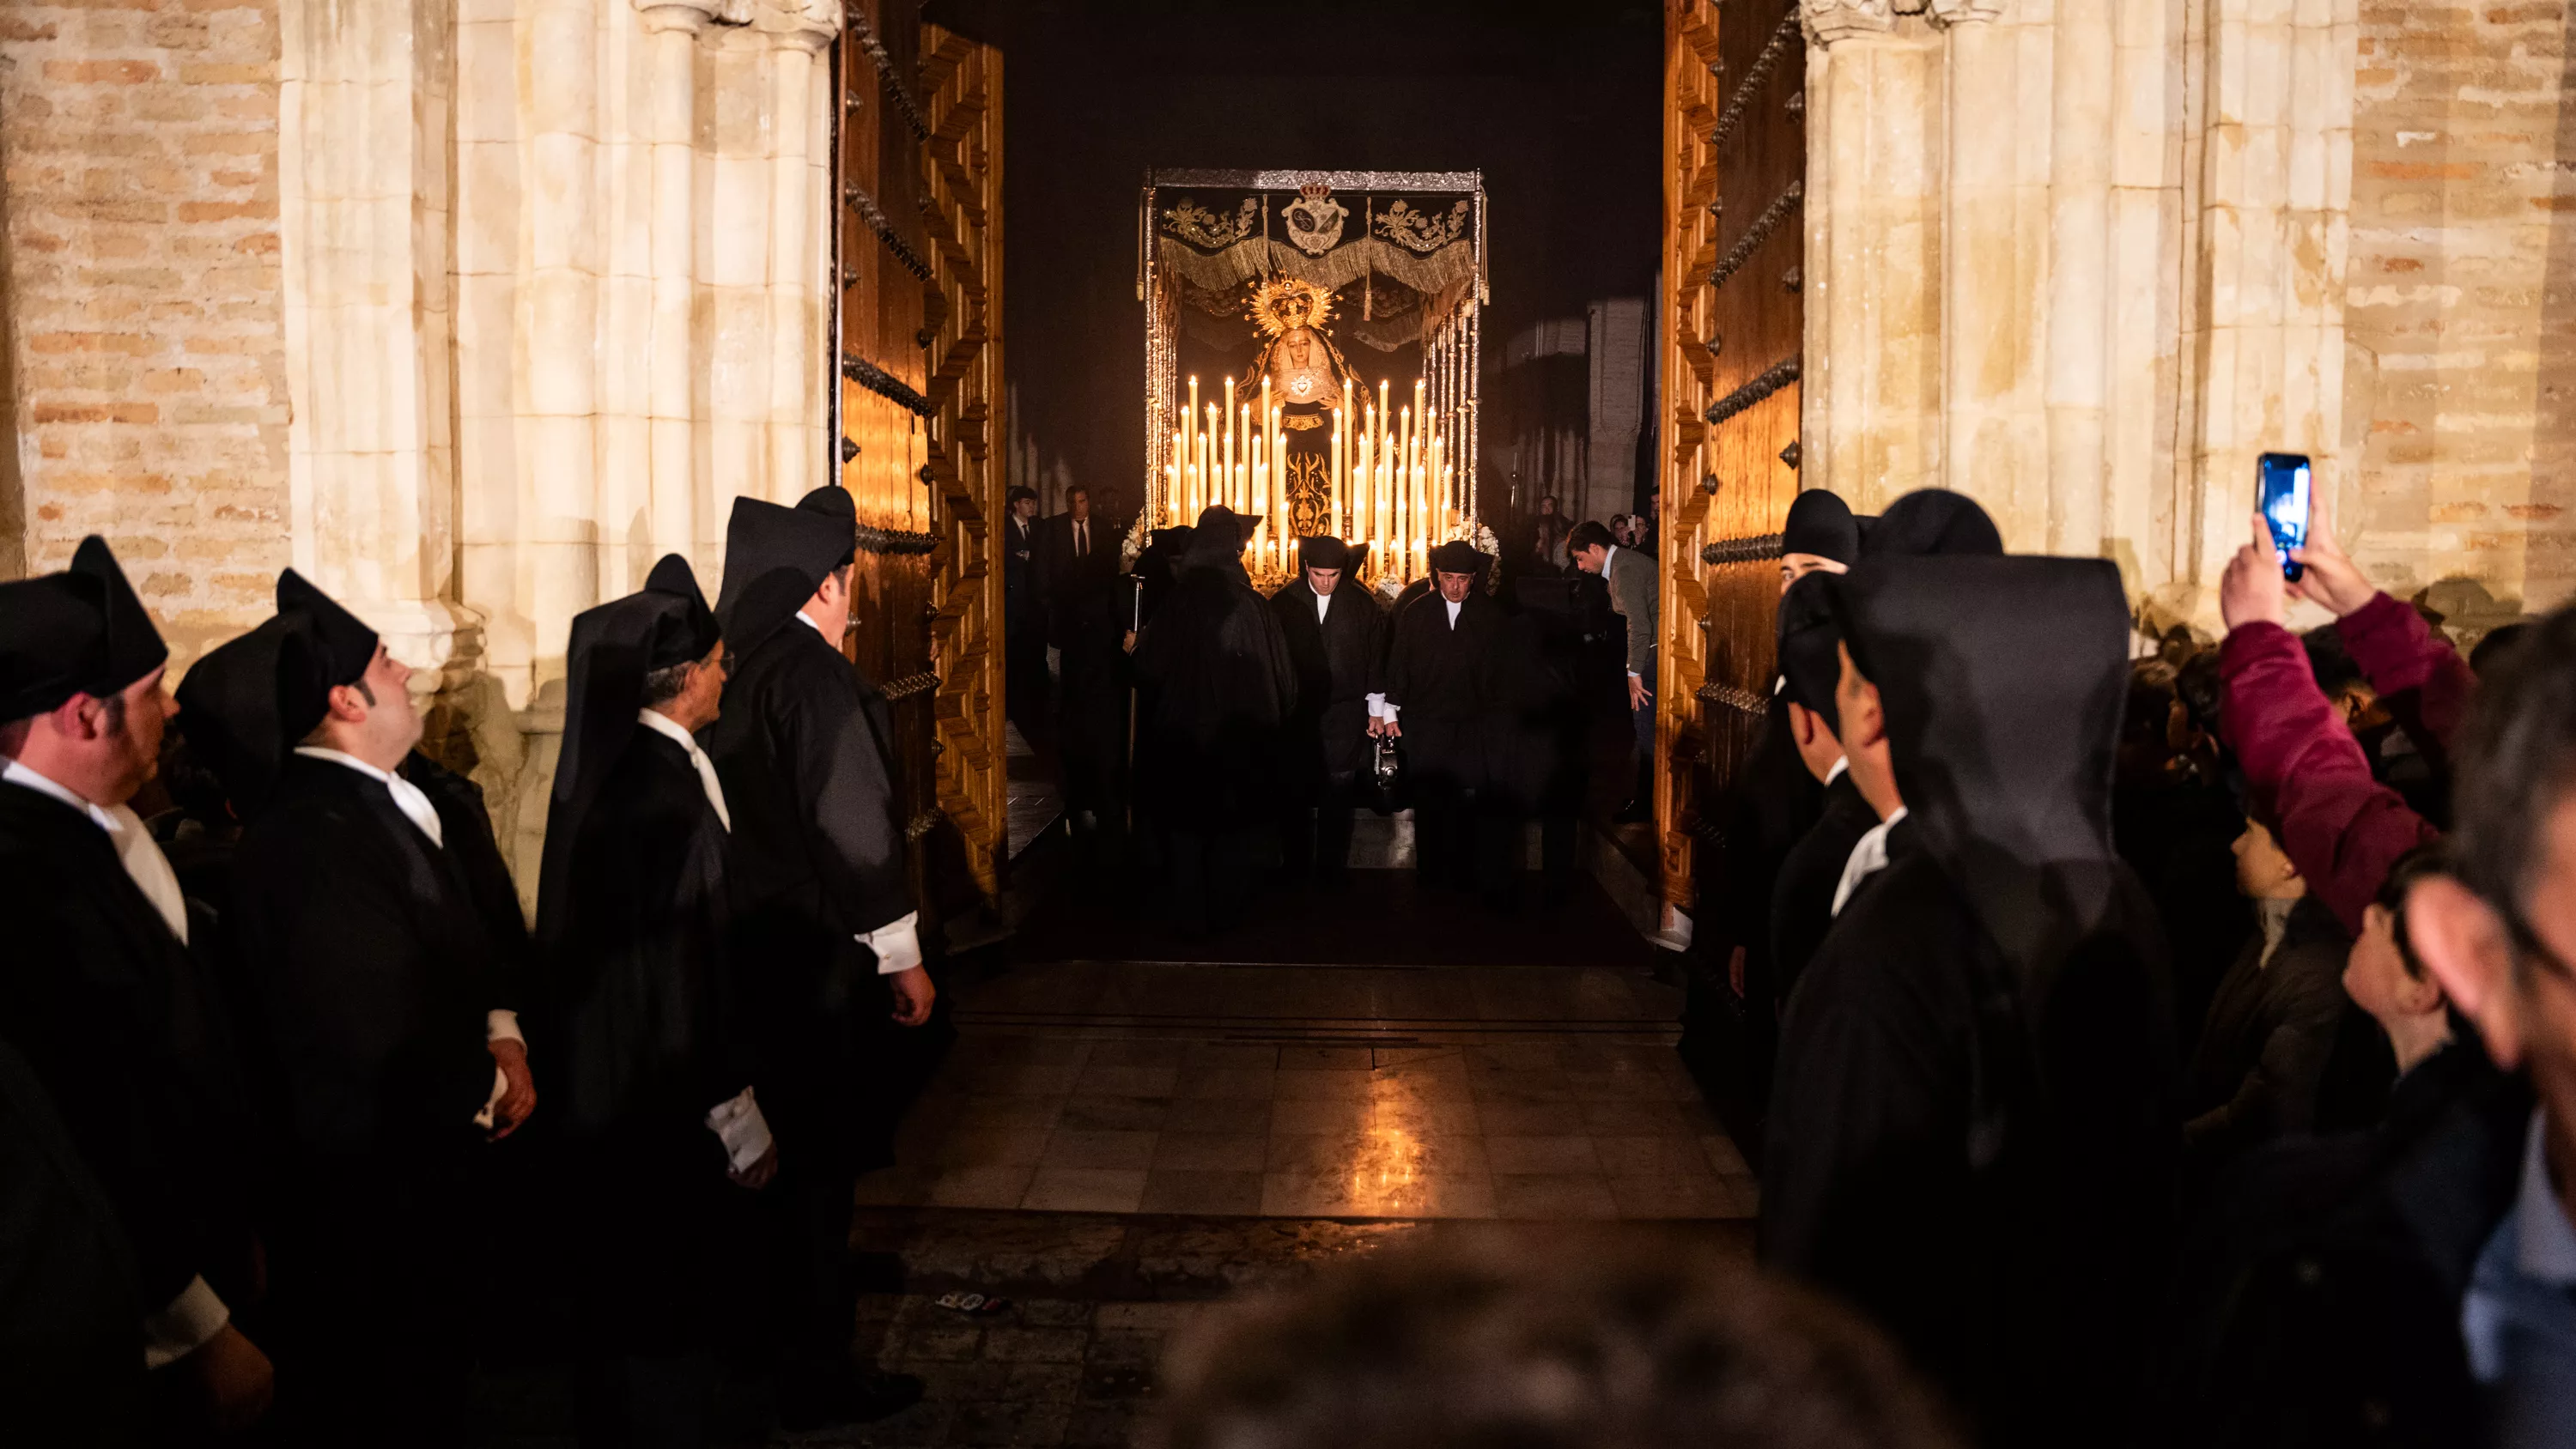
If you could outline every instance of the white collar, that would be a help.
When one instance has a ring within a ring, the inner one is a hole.
[[[1907,817],[1908,809],[1901,806],[1860,838],[1847,861],[1832,904],[1832,914],[1837,916],[1864,880],[1888,864],[1888,837],[1893,828]]]
[[[1332,594],[1314,593],[1316,604],[1316,616],[1319,623],[1325,621],[1333,596]],[[1310,593],[1312,588],[1310,583]]]
[[[319,746],[297,746],[295,753],[302,756],[336,763],[384,784],[397,808],[435,845],[444,848],[443,826],[426,794],[411,782],[398,774],[380,769],[363,760],[336,750]]]
[[[51,797],[83,813],[102,829],[114,834],[119,828],[115,819],[108,811],[13,758],[0,765],[0,779]]]
[[[797,620],[805,624],[829,643],[830,637],[826,630],[821,625],[805,614],[800,609],[794,616]]]
[[[1848,756],[1839,757],[1829,769],[1823,783],[1828,787],[1848,772]]]
[[[1446,609],[1448,622],[1453,629],[1459,617],[1464,601],[1450,601],[1443,597],[1442,601]]]
[[[675,720],[647,706],[638,712],[638,722],[681,746],[699,777],[708,801],[726,830],[731,831],[729,810],[713,764],[690,732]]]
[[[1611,573],[1612,565],[1621,546],[1614,544],[1606,546],[1601,575],[1606,581]]]
[[[0,762],[0,780],[55,798],[85,814],[107,834],[124,870],[181,944],[189,942],[186,900],[171,866],[139,816],[126,804],[102,807],[15,760]]]

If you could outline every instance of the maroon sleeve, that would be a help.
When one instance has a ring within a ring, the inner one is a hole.
[[[2476,678],[2456,649],[2433,631],[2414,607],[2383,592],[2339,622],[2339,631],[2348,650],[2382,698],[2413,691],[2417,694],[2416,713],[2432,738],[2431,747],[2448,750],[2465,710]]]
[[[2260,623],[2235,628],[2221,646],[2222,732],[2239,757],[2257,816],[2265,819],[2315,895],[2329,907],[2348,932],[2359,934],[2362,914],[2397,857],[2438,833],[2372,776],[2367,759],[2340,716],[2317,686],[2300,640],[2278,624]]]

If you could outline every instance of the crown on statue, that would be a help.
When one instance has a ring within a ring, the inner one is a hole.
[[[1294,277],[1275,276],[1254,283],[1246,313],[1268,338],[1277,338],[1289,328],[1287,313],[1293,305],[1301,304],[1305,315],[1300,324],[1320,328],[1330,319],[1333,311],[1333,294],[1309,282]]]

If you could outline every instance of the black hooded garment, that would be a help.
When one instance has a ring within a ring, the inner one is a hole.
[[[2134,1401],[2149,1346],[2176,1146],[2171,1030],[2160,933],[2145,893],[2111,849],[2107,803],[2126,678],[2126,610],[2115,568],[2101,561],[1987,557],[1866,561],[1843,581],[1847,642],[1882,696],[1894,771],[1911,813],[1891,838],[1891,863],[1848,902],[1801,981],[1784,1025],[1768,1135],[1760,1239],[1765,1259],[1859,1303],[1952,1390],[1995,1444],[2061,1443],[2074,1424],[2104,1438]]]
[[[0,919],[8,922],[9,948],[0,954],[0,1037],[18,1049],[109,1202],[134,1255],[134,1287],[147,1312],[159,1312],[200,1276],[238,1295],[252,1256],[243,1164],[248,1137],[231,1034],[211,974],[125,870],[112,837],[88,813],[36,789],[0,782]],[[20,694],[32,677],[60,678],[62,699],[75,692],[111,698],[159,667],[167,652],[103,544],[84,542],[65,590],[44,578],[4,587],[0,609],[41,589],[75,604],[53,622],[74,629],[69,652],[58,633],[0,642],[0,695]]]
[[[716,642],[716,625],[683,561],[673,554],[655,568],[645,590],[578,615],[571,626],[565,751],[549,821],[539,934],[551,1023],[549,1103],[566,1143],[573,1253],[592,1341],[670,1353],[707,1340],[717,1329],[726,1242],[744,1229],[751,1195],[726,1181],[727,1153],[705,1118],[752,1081],[756,1052],[729,945],[728,830],[681,743],[638,722],[647,672],[703,658]]]
[[[1381,688],[1387,637],[1386,611],[1377,597],[1345,572],[1321,624],[1316,617],[1316,595],[1302,568],[1298,578],[1276,591],[1271,599],[1296,677],[1296,706],[1286,732],[1292,787],[1309,792],[1320,787],[1322,775],[1356,772],[1371,754],[1367,696]]]
[[[1814,822],[1780,858],[1770,896],[1768,968],[1774,1012],[1784,1012],[1798,977],[1831,927],[1833,898],[1852,850],[1879,819],[1846,769],[1823,787],[1822,807]],[[1836,576],[1812,572],[1794,583],[1780,602],[1778,638],[1779,677],[1774,693],[1780,701],[1797,704],[1820,716],[1826,730],[1839,729],[1835,692],[1838,683],[1840,630],[1826,599]],[[1813,778],[1801,758],[1796,764],[1802,778]],[[1781,710],[1783,732],[1790,726]]]
[[[24,1057],[0,1039],[0,1286],[0,1435],[10,1442],[70,1449],[119,1449],[141,1443],[147,1390],[142,1320],[132,1255],[113,1206]]]
[[[1948,489],[1926,488],[1901,496],[1860,533],[1860,558],[1871,559],[1895,556],[1996,556],[2004,552],[2000,533],[1990,517],[1972,497]]]
[[[880,1152],[891,1130],[891,1106],[865,1091],[860,1042],[885,1007],[873,954],[855,940],[914,911],[895,781],[890,708],[876,686],[796,611],[855,547],[855,526],[824,488],[792,510],[739,499],[728,549],[724,597],[738,600],[732,613],[718,607],[734,662],[719,718],[700,738],[717,767],[732,817],[730,869],[748,991],[763,1047],[759,1099],[774,1128],[818,1162]]]
[[[1451,790],[1482,790],[1490,780],[1502,691],[1496,664],[1507,634],[1501,606],[1482,589],[1480,581],[1463,600],[1454,626],[1438,588],[1431,586],[1396,608],[1385,678],[1387,703],[1396,707],[1407,771],[1420,785]]]
[[[1282,735],[1298,703],[1298,678],[1276,611],[1249,584],[1241,562],[1241,530],[1231,511],[1213,507],[1200,515],[1174,586],[1137,642],[1134,674],[1152,703],[1140,723],[1135,765],[1140,806],[1167,825],[1235,831],[1268,818],[1281,783]]]

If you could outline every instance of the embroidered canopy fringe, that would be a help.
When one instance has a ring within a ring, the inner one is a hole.
[[[1308,257],[1286,242],[1253,238],[1211,253],[1184,245],[1163,247],[1156,256],[1157,267],[1190,288],[1213,292],[1231,291],[1248,282],[1272,275],[1296,277],[1328,290],[1337,290],[1373,271],[1430,298],[1475,278],[1476,248],[1469,238],[1452,243],[1421,257],[1377,238],[1347,241],[1320,257]]]

